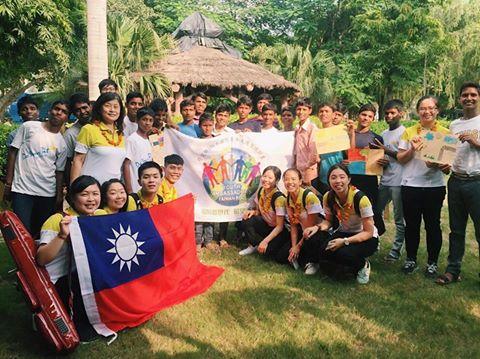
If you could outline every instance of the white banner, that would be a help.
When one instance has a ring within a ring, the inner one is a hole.
[[[185,160],[184,172],[181,178],[175,185],[180,195],[192,192],[196,198],[195,207],[195,221],[204,222],[227,222],[240,220],[243,213],[248,207],[248,201],[256,191],[259,185],[261,174],[264,168],[270,165],[275,165],[283,171],[292,165],[293,132],[281,132],[277,134],[247,133],[237,133],[225,134],[209,139],[196,139],[185,135],[177,131],[165,129],[164,148],[165,156],[174,153],[178,154]]]

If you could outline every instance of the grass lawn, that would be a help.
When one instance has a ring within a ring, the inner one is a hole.
[[[424,277],[421,270],[408,278],[400,272],[401,263],[387,264],[382,260],[392,240],[393,226],[389,223],[387,233],[382,239],[382,250],[371,258],[372,268],[371,282],[365,286],[358,285],[354,280],[337,282],[321,274],[310,278],[288,267],[265,261],[258,254],[240,259],[234,246],[218,255],[207,253],[202,254],[203,261],[225,267],[225,273],[207,293],[159,313],[152,320],[137,328],[122,332],[114,343],[108,347],[103,340],[79,347],[72,357],[85,358],[120,358],[167,357],[192,358],[319,358],[329,357],[392,358],[480,358],[480,316],[478,251],[470,224],[467,241],[467,252],[464,262],[463,282],[446,287],[440,287]],[[30,358],[48,355],[39,336],[31,331],[31,319],[21,294],[16,290],[12,275],[6,273],[13,265],[5,244],[0,241],[0,358]],[[422,238],[419,262],[423,268],[426,259],[425,242]],[[448,242],[444,241],[441,257],[441,270],[445,268]],[[444,239],[448,235],[447,209],[443,209]]]

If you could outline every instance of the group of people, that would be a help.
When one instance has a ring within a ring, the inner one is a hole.
[[[108,78],[99,84],[101,94],[93,105],[84,94],[73,94],[68,101],[59,100],[52,103],[47,121],[40,121],[37,103],[29,95],[21,98],[17,105],[24,123],[10,134],[5,193],[5,198],[12,200],[12,208],[38,242],[37,262],[46,266],[60,293],[66,295],[69,224],[73,216],[108,214],[139,209],[174,200],[177,196],[175,184],[183,173],[184,160],[177,154],[166,155],[163,167],[154,162],[149,135],[169,127],[195,138],[209,138],[231,132],[264,132],[291,131],[294,137],[293,166],[282,173],[278,167],[268,166],[263,169],[259,188],[237,229],[250,245],[239,254],[261,253],[281,263],[288,263],[310,275],[317,273],[321,261],[333,262],[350,269],[360,283],[368,283],[370,272],[368,257],[377,251],[380,237],[385,231],[382,213],[389,202],[393,202],[396,231],[392,247],[385,260],[398,261],[405,241],[406,257],[402,270],[408,275],[418,269],[417,255],[422,217],[425,223],[428,256],[425,274],[443,285],[458,281],[465,247],[465,230],[469,214],[475,224],[476,238],[480,243],[480,209],[476,204],[480,198],[480,86],[472,81],[461,86],[459,101],[463,108],[463,117],[451,123],[449,130],[438,123],[438,100],[433,96],[423,96],[417,103],[418,123],[408,129],[401,125],[405,110],[401,100],[389,100],[382,109],[389,128],[379,135],[370,129],[377,112],[375,106],[367,104],[360,108],[355,121],[346,119],[344,110],[333,104],[323,103],[318,106],[318,127],[312,116],[313,105],[308,98],[298,98],[293,108],[286,106],[278,111],[270,94],[262,94],[257,98],[256,115],[251,115],[254,105],[248,95],[235,99],[238,120],[230,121],[232,113],[229,103],[219,104],[213,114],[207,112],[208,97],[198,92],[179,104],[180,122],[176,123],[171,100],[154,99],[147,108],[143,94],[130,92],[124,102],[117,92],[118,86]],[[317,128],[327,128],[344,123],[352,148],[382,148],[386,156],[377,163],[385,168],[380,180],[375,176],[350,174],[345,150],[318,155],[314,134]],[[425,162],[414,156],[421,145],[422,131],[456,134],[460,140],[454,165]],[[444,274],[438,276],[438,261],[442,244],[440,216],[446,192],[444,175],[450,173],[448,192],[450,228],[448,265]],[[198,248],[214,243],[213,223],[196,223],[195,234]],[[226,244],[226,224],[221,224],[218,239]],[[277,185],[282,178],[286,193],[282,193]],[[71,115],[75,117],[75,123],[66,126]]]
[[[284,172],[283,178],[286,195],[279,192],[277,185],[281,175],[278,169],[268,167],[264,170],[254,208],[244,214],[243,225],[250,245],[239,253],[245,255],[256,251],[272,256],[279,262],[288,262],[305,270],[305,274],[316,274],[321,261],[333,262],[352,269],[359,283],[369,282],[370,264],[367,258],[378,249],[379,238],[385,231],[383,213],[388,203],[393,202],[396,232],[393,244],[384,260],[394,262],[400,259],[403,245],[406,249],[406,259],[401,269],[406,274],[413,274],[418,268],[417,254],[419,246],[421,221],[425,223],[427,251],[428,255],[424,273],[438,284],[445,285],[460,280],[461,265],[465,250],[465,234],[468,216],[473,219],[476,240],[480,245],[480,211],[476,205],[480,188],[480,86],[472,81],[462,85],[459,92],[459,101],[463,109],[463,117],[452,122],[449,129],[442,126],[437,119],[439,112],[438,98],[428,95],[421,97],[416,104],[419,122],[408,129],[401,125],[405,110],[401,100],[389,100],[382,109],[389,128],[379,135],[370,130],[377,108],[369,104],[362,106],[357,114],[357,125],[352,120],[346,123],[352,148],[384,149],[385,156],[377,162],[384,169],[379,182],[376,175],[351,175],[348,168],[349,161],[344,151],[318,155],[314,134],[317,127],[311,120],[312,104],[304,97],[296,102],[296,114],[299,121],[294,133],[294,167]],[[415,155],[423,145],[422,136],[428,131],[458,136],[459,142],[454,163],[448,164],[424,161]],[[448,207],[450,227],[448,264],[444,274],[439,274],[438,262],[442,245],[441,212],[446,194],[445,177],[448,173]],[[334,126],[335,105],[320,104],[318,114],[322,128]]]

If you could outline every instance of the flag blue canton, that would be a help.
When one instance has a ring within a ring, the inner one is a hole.
[[[164,266],[164,248],[163,241],[155,226],[148,210],[142,210],[133,212],[102,216],[80,217],[78,219],[86,249],[94,291],[98,292],[104,289],[113,288],[141,277],[155,271]]]

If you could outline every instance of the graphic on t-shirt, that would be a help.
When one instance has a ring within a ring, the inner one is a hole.
[[[235,206],[242,202],[246,201],[251,195],[255,193],[259,185],[261,173],[260,162],[255,159],[255,157],[244,149],[227,147],[219,154],[215,155],[215,151],[212,151],[209,160],[203,162],[203,170],[202,179],[205,190],[213,200],[220,204],[227,206]]]

